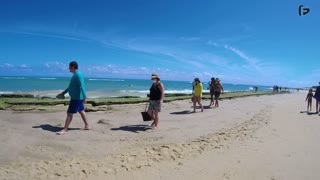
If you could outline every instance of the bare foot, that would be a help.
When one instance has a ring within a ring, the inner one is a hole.
[[[153,126],[152,129],[158,129],[158,126]]]
[[[67,131],[63,129],[63,130],[56,132],[57,135],[62,135],[67,133]]]
[[[81,128],[81,130],[92,130],[88,127],[83,127],[85,128]]]

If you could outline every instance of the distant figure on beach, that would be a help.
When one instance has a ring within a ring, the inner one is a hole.
[[[312,104],[313,94],[313,90],[311,87],[309,90],[309,93],[308,93],[305,101],[307,101],[307,111],[309,111],[309,108],[311,112],[312,110]]]
[[[64,96],[68,91],[71,98],[67,112],[66,122],[64,127],[62,131],[57,132],[58,135],[62,135],[66,133],[67,133],[68,128],[73,118],[73,114],[75,114],[79,112],[85,125],[86,126],[82,129],[85,130],[89,130],[89,126],[84,109],[84,103],[86,103],[86,92],[84,84],[84,78],[82,74],[78,69],[78,63],[75,61],[73,61],[69,63],[69,71],[74,74],[73,75],[70,81],[68,88],[60,94],[57,96]]]
[[[219,78],[216,78],[215,84],[214,86],[215,102],[215,107],[219,107],[219,98],[222,92],[223,94],[224,90]]]
[[[213,99],[214,93],[215,79],[216,78],[212,77],[209,85],[210,92],[211,100],[209,107],[212,105],[214,105],[214,97]]]
[[[255,92],[259,91],[258,90],[258,87],[256,86],[253,87]]]
[[[163,102],[164,96],[164,86],[160,81],[160,77],[155,73],[154,73],[151,75],[152,85],[150,89],[149,106],[148,113],[154,120],[154,121],[151,125],[152,128],[158,128],[159,116],[159,112],[161,112],[161,107]]]
[[[275,85],[274,84],[273,91],[274,93],[278,93],[279,91],[279,86]]]
[[[320,111],[320,87],[319,85],[316,89],[314,97],[316,100],[316,112],[319,113]],[[319,84],[320,86],[320,81]]]
[[[200,78],[195,78],[194,81],[195,85],[194,86],[193,101],[193,106],[194,110],[193,113],[197,112],[196,111],[196,103],[198,103],[199,104],[201,108],[201,112],[203,112],[204,109],[201,102],[202,98],[203,85],[202,84],[199,79]]]

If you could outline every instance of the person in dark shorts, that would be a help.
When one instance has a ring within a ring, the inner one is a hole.
[[[56,96],[58,97],[64,96],[68,92],[71,98],[67,112],[67,116],[63,130],[57,132],[58,135],[62,135],[67,133],[68,128],[73,118],[73,114],[75,114],[79,112],[85,125],[86,126],[82,129],[85,130],[89,130],[89,125],[86,116],[85,112],[84,103],[86,103],[86,92],[84,84],[84,78],[82,74],[78,69],[78,63],[74,61],[71,61],[69,65],[69,71],[74,74],[73,75],[70,81],[70,83],[68,87],[65,91],[58,95]]]
[[[320,111],[320,87],[319,85],[316,89],[316,91],[314,97],[316,100],[316,112],[319,113]],[[320,85],[320,82],[319,83]]]
[[[211,81],[209,85],[210,92],[211,100],[209,107],[212,105],[214,105],[214,96],[215,92],[214,94],[215,79],[213,76],[211,79]]]
[[[164,86],[160,81],[160,80],[159,76],[155,73],[154,73],[151,75],[152,85],[150,89],[149,104],[148,113],[154,120],[154,121],[151,125],[152,128],[158,128],[159,116],[159,112],[161,112],[161,107],[163,102],[164,94]]]
[[[223,94],[224,89],[223,91],[223,87],[221,83],[219,78],[216,78],[215,84],[214,87],[215,103],[215,107],[219,107],[219,98],[221,94],[222,92]]]

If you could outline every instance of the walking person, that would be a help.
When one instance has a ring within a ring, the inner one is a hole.
[[[201,102],[202,98],[203,86],[199,79],[200,78],[195,78],[194,81],[195,85],[194,86],[193,101],[193,105],[194,109],[193,113],[197,112],[196,111],[196,103],[198,103],[199,104],[201,108],[201,112],[203,112],[204,109]]]
[[[213,76],[211,79],[211,81],[209,85],[210,92],[211,100],[209,107],[212,105],[214,106],[215,102],[214,104],[214,93],[215,79]]]
[[[159,112],[161,112],[161,107],[163,102],[164,94],[164,86],[162,82],[160,82],[160,80],[159,76],[155,73],[154,73],[151,75],[152,85],[150,89],[149,104],[148,114],[154,119],[154,121],[151,125],[152,128],[158,128],[159,116]]]
[[[307,111],[309,111],[309,108],[311,112],[312,110],[312,105],[313,93],[313,89],[311,88],[310,87],[309,92],[307,95],[305,102],[307,102]]]
[[[223,94],[224,90],[219,78],[216,78],[215,84],[214,86],[215,102],[215,106],[213,107],[219,107],[219,98],[222,92]]]
[[[89,130],[89,126],[86,115],[84,109],[84,103],[86,103],[86,97],[87,99],[84,83],[84,78],[82,74],[78,69],[78,64],[75,60],[69,63],[69,71],[74,74],[73,75],[70,81],[69,85],[67,89],[57,96],[58,97],[64,96],[68,91],[71,98],[68,109],[64,128],[56,134],[61,135],[66,134],[70,124],[73,118],[73,115],[79,112],[83,121],[85,126],[82,130]]]
[[[320,111],[320,87],[319,85],[316,89],[314,97],[316,100],[316,112],[319,113]],[[319,83],[320,85],[320,82]]]

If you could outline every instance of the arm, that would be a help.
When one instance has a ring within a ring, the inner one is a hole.
[[[159,86],[161,93],[161,100],[163,103],[164,95],[164,86],[161,82],[159,85]]]
[[[65,95],[64,94],[68,93],[68,87],[66,90],[61,93],[61,94]]]
[[[84,84],[84,81],[83,83],[84,80],[82,80],[80,88],[81,88],[81,92],[85,100],[87,98],[86,91]]]
[[[84,99],[85,104],[86,102],[86,97],[87,99],[86,90],[84,84],[84,78],[82,78],[78,77],[78,81],[80,88],[80,92],[82,95]]]
[[[224,90],[222,84],[219,85],[221,85],[222,95],[224,92]]]

